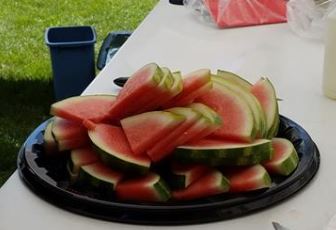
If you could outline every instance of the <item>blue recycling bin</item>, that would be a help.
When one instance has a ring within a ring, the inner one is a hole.
[[[71,27],[51,27],[46,30],[45,35],[45,43],[49,46],[51,58],[52,66],[54,90],[55,101],[64,99],[73,96],[80,95],[83,91],[95,77],[95,68],[94,45],[96,41],[96,34],[94,28],[90,26],[75,26]]]

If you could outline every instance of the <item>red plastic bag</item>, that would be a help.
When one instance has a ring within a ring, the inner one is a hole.
[[[232,27],[245,26],[265,24],[286,22],[286,0],[203,0],[204,4],[208,10],[214,22],[221,28]]]

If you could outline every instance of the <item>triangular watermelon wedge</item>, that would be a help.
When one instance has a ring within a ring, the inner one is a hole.
[[[189,200],[202,198],[211,196],[227,192],[229,190],[230,184],[229,186],[229,181],[224,177],[222,173],[217,170],[213,169],[192,183],[186,188],[181,190],[173,191],[172,195],[174,199],[179,200]]]
[[[282,138],[273,138],[272,140],[272,144],[274,152],[272,159],[264,162],[262,164],[266,169],[269,173],[287,176],[293,172],[296,168],[298,165],[299,161],[299,157],[293,145],[289,140]]]
[[[173,107],[184,106],[192,102],[196,98],[202,95],[206,92],[206,89],[212,88],[211,83],[211,77],[210,70],[208,69],[201,69],[196,71],[195,71],[188,74],[183,77],[183,88],[182,92],[163,105],[161,106],[164,108],[169,108]],[[206,87],[201,88],[201,87],[207,85]]]
[[[240,97],[236,92],[225,86],[216,82],[213,82],[213,88],[205,95],[197,99],[197,101],[207,105],[216,111],[221,117],[223,122],[221,127],[212,134],[218,138],[246,142],[251,142],[255,139],[256,133],[256,129],[254,123],[254,117],[250,107],[247,101]]]
[[[185,117],[170,112],[160,111],[153,111],[136,115],[122,119],[120,122],[129,143],[134,153],[138,155],[140,154],[144,154],[149,148],[153,147],[156,142],[160,140],[167,135],[179,125],[185,121]]]
[[[170,199],[171,194],[169,188],[160,176],[160,175],[154,173],[150,173],[141,177],[129,179],[119,183],[116,188],[116,196],[119,200],[147,202],[164,202]]]
[[[261,78],[258,82],[253,85],[251,89],[252,94],[257,98],[261,105],[264,111],[266,118],[267,131],[265,137],[267,138],[271,138],[275,136],[277,132],[279,124],[279,112],[277,99],[275,90],[272,84],[269,79],[265,78]]]
[[[56,141],[73,139],[77,139],[81,137],[86,137],[87,135],[87,131],[85,127],[80,123],[75,122],[65,119],[59,117],[55,117],[52,126],[52,133]]]
[[[122,171],[130,173],[130,172],[143,173],[148,171],[150,166],[150,159],[146,156],[136,156],[132,151],[125,135],[123,131],[120,127],[115,126],[106,124],[97,124],[95,125],[91,124],[86,126],[90,127],[88,132],[89,136],[94,147],[100,155],[101,160],[106,164],[113,168],[118,169]]]
[[[115,102],[109,111],[109,118],[113,120],[121,119],[127,116],[135,114],[146,106],[150,100],[159,96],[163,94],[167,88],[165,84],[161,84],[164,76],[161,70],[158,65],[154,63],[151,63],[144,66],[135,72],[127,81],[119,93]]]
[[[265,168],[259,164],[251,166],[250,166],[239,168],[240,167],[229,169],[231,170],[224,170],[224,175],[226,176],[230,183],[230,188],[229,192],[234,193],[241,192],[245,192],[257,190],[271,187],[271,183],[272,183],[271,179]]]
[[[190,108],[179,107],[175,107],[167,110],[169,112],[177,114],[185,117],[185,121],[175,129],[171,131],[168,135],[164,137],[156,143],[155,144],[154,146],[147,150],[147,154],[152,160],[152,161],[156,162],[162,159],[168,155],[179,143],[177,141],[180,136],[188,129],[197,122],[201,115]]]
[[[180,93],[182,90],[182,80],[180,75],[176,74],[172,74],[168,68],[164,67],[161,68],[161,69],[163,73],[163,76],[161,81],[157,87],[162,89],[160,95],[151,95],[151,98],[148,98],[147,102],[145,104],[141,109],[137,111],[137,113],[141,113],[158,109],[161,105],[168,101],[173,97]]]
[[[64,100],[55,103],[51,105],[50,113],[55,116],[61,117],[68,120],[76,122],[81,123],[85,120],[100,121],[104,118],[115,101],[116,97],[113,95],[91,95],[87,96],[80,96],[68,98]]]

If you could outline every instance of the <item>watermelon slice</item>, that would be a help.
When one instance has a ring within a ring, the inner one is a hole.
[[[173,154],[174,159],[184,162],[195,162],[213,165],[249,165],[261,162],[261,161],[271,159],[273,152],[271,141],[266,139],[258,139],[251,143],[242,143],[232,142],[216,139],[203,138],[204,139],[181,146],[176,149]]]
[[[109,167],[100,162],[94,163],[81,166],[77,183],[85,187],[85,190],[93,190],[105,195],[105,194],[111,198],[116,186],[123,176],[120,172],[113,170]]]
[[[289,140],[282,138],[273,138],[272,141],[272,145],[274,150],[274,154],[271,160],[267,161],[262,164],[266,169],[269,173],[282,175],[286,176],[292,173],[297,167],[299,162],[299,158],[297,153],[293,145]]]
[[[255,126],[256,127],[257,137],[261,137],[265,136],[267,131],[265,114],[258,100],[257,99],[251,92],[240,85],[236,83],[231,79],[232,80],[227,80],[222,77],[219,77],[215,75],[212,75],[212,80],[229,88],[235,92],[242,98],[247,101],[251,110],[253,114]]]
[[[211,77],[210,70],[208,69],[201,69],[196,71],[195,71],[188,74],[183,77],[183,91],[175,97],[170,100],[170,101],[163,105],[164,108],[168,108],[175,107],[184,106],[192,102],[193,100],[206,92],[206,89],[211,89],[212,86],[211,81]],[[198,93],[194,92],[198,90]],[[205,86],[205,88],[201,87]],[[202,88],[201,90],[199,89]]]
[[[80,169],[80,167],[85,165],[94,163],[99,161],[100,160],[98,154],[90,147],[84,147],[86,148],[81,148],[72,150],[70,156],[70,158],[67,165],[70,176],[72,181],[76,179],[79,175]]]
[[[247,91],[250,91],[252,86],[252,84],[243,78],[234,73],[222,70],[218,70],[217,72],[217,76],[219,76],[221,78],[236,84],[243,88]]]
[[[145,153],[149,148],[153,147],[156,142],[160,140],[167,135],[179,125],[185,121],[185,117],[170,112],[162,111],[153,111],[140,114],[125,118],[120,121],[122,127],[133,151],[137,155]]]
[[[236,168],[223,173],[228,179],[230,183],[230,188],[229,192],[234,193],[251,191],[271,187],[271,183],[272,183],[271,179],[269,175],[263,166],[262,166],[258,164],[257,165],[246,167],[240,168]]]
[[[199,178],[186,188],[185,189],[173,191],[172,195],[174,199],[179,200],[189,200],[202,198],[211,196],[227,192],[229,190],[230,184],[229,186],[229,181],[224,177],[222,173],[217,170],[214,169]]]
[[[195,181],[205,174],[210,171],[210,167],[200,164],[182,164],[175,162],[172,164],[171,171],[172,175],[170,175],[170,177],[169,184],[173,186],[176,189],[182,189],[187,187]]]
[[[82,136],[84,137],[74,138],[76,139],[71,139],[57,140],[57,144],[58,148],[59,151],[63,151],[70,150],[83,147],[88,145],[90,142],[88,136]]]
[[[87,131],[84,126],[80,123],[78,123],[65,119],[59,117],[55,117],[53,123],[52,129],[52,133],[56,141],[70,140],[77,139],[85,139],[87,135]]]
[[[89,130],[88,134],[95,148],[100,155],[100,157],[104,163],[116,169],[126,172],[136,172],[143,173],[149,170],[150,164],[150,159],[146,156],[136,156],[132,151],[127,140],[125,135],[123,131],[120,127],[104,124],[97,124]]]
[[[166,84],[160,84],[163,78],[163,74],[161,70],[158,65],[154,63],[151,63],[144,66],[140,69],[135,72],[127,81],[119,93],[115,102],[109,111],[109,117],[113,119],[120,119],[125,117],[136,113],[146,106],[151,99],[156,98],[161,95],[166,91]]]
[[[255,139],[256,133],[256,129],[254,123],[254,117],[249,105],[247,101],[240,97],[236,92],[232,90],[228,87],[213,81],[213,88],[206,94],[196,100],[196,101],[207,105],[215,110],[221,117],[223,122],[221,127],[214,132],[213,135],[219,138],[238,141],[247,142],[251,142]]]
[[[171,131],[172,132],[165,136],[154,145],[154,146],[147,150],[147,154],[152,160],[152,161],[156,162],[162,159],[168,155],[173,149],[181,143],[177,142],[179,137],[188,129],[197,122],[201,115],[190,108],[179,107],[175,107],[175,108],[168,109],[167,111],[175,114],[180,115],[185,117],[185,121],[175,129]]]
[[[63,151],[68,150],[79,148],[85,146],[89,143],[89,139],[87,135],[87,131],[83,125],[82,124],[65,119],[58,117],[54,117],[54,119],[52,127],[52,134],[57,143],[58,149],[59,151]]]
[[[130,201],[147,202],[164,202],[170,199],[170,191],[166,183],[162,180],[160,176],[154,173],[150,173],[142,177],[131,179],[124,181],[118,184],[116,188],[116,193],[117,199],[122,200]]]
[[[132,114],[137,114],[145,112],[154,110],[158,108],[165,102],[169,100],[176,95],[182,90],[176,88],[175,83],[175,78],[172,74],[168,68],[164,67],[161,68],[163,75],[163,76],[160,82],[157,87],[161,89],[161,91],[160,95],[149,95],[152,97],[145,100],[147,101],[143,103],[145,104],[145,105],[134,113]],[[176,90],[181,90],[177,92],[176,91]]]
[[[51,105],[50,113],[55,116],[61,117],[68,120],[76,122],[81,123],[85,120],[100,121],[104,118],[109,110],[113,104],[115,100],[115,96],[111,95],[91,95],[87,96],[80,96],[68,98],[64,100],[55,103]]]
[[[261,78],[257,83],[252,86],[251,91],[256,97],[259,101],[266,115],[267,133],[266,137],[271,138],[275,136],[278,129],[279,123],[279,116],[277,99],[275,90],[271,82],[266,78]]]
[[[43,142],[44,149],[44,153],[48,155],[54,155],[54,152],[55,154],[58,147],[57,148],[57,143],[52,134],[53,119],[49,121],[45,129],[43,137],[44,143]]]

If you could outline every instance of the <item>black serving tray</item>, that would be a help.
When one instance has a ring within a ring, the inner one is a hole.
[[[296,123],[285,117],[281,116],[280,126],[278,136],[289,139],[294,145],[300,157],[300,161],[297,169],[289,177],[272,177],[273,181],[271,188],[249,193],[231,195],[227,194],[219,195],[193,201],[185,202],[151,203],[127,203],[106,199],[101,194],[96,194],[71,187],[69,181],[66,171],[66,156],[57,158],[45,157],[43,150],[43,132],[46,126],[47,122],[43,123],[34,130],[23,145],[18,156],[18,167],[20,175],[24,182],[39,196],[57,206],[79,214],[106,220],[136,224],[161,225],[173,225],[202,223],[228,219],[248,214],[273,205],[291,196],[305,186],[314,176],[318,170],[320,161],[320,157],[319,152],[315,144],[305,130]]]

